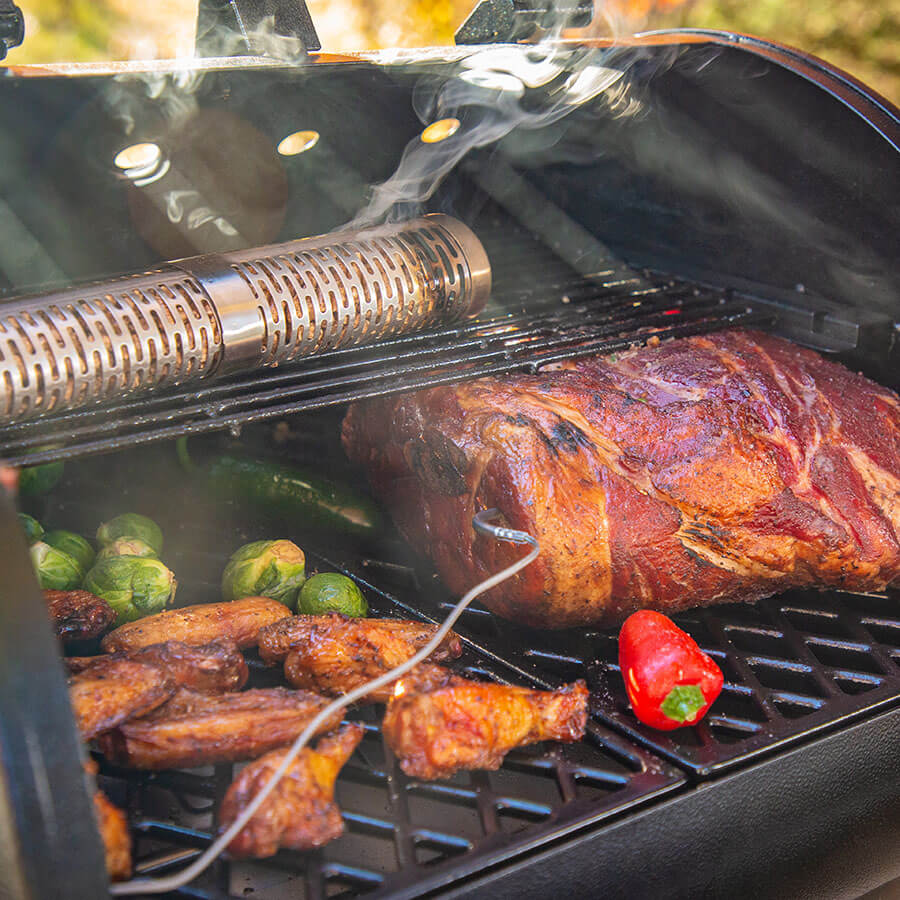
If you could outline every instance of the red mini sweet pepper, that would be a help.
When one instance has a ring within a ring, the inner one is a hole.
[[[721,692],[724,675],[711,657],[702,651],[695,641],[666,616],[649,610],[642,610],[631,615],[621,627],[618,649],[621,672],[632,708],[637,718],[646,725],[661,730],[669,730],[698,723]]]

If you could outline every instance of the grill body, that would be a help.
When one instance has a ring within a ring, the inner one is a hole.
[[[153,273],[116,282],[124,347],[144,339],[141,296],[155,290],[175,321],[189,317],[197,342],[186,347],[154,337],[153,393],[108,402],[122,387],[135,388],[135,348],[97,381],[73,379],[73,410],[27,419],[42,404],[22,402],[20,420],[0,428],[0,449],[8,461],[70,459],[69,485],[37,515],[85,532],[128,502],[159,518],[175,546],[182,602],[212,599],[226,549],[277,527],[225,508],[207,509],[186,494],[173,509],[168,452],[138,447],[173,436],[227,430],[271,447],[266,422],[297,412],[310,442],[285,451],[344,478],[339,449],[311,438],[336,433],[328,410],[348,400],[626,346],[651,328],[667,336],[744,323],[775,329],[896,386],[900,284],[895,262],[898,120],[890,106],[808,59],[726,35],[654,37],[625,48],[574,47],[626,72],[614,92],[545,127],[520,130],[466,157],[424,203],[425,211],[452,215],[479,237],[491,263],[492,299],[478,319],[417,334],[382,332],[376,347],[346,346],[339,327],[278,330],[291,314],[266,290],[302,291],[286,259],[305,277],[300,250],[271,251],[271,242],[337,232],[365,203],[372,185],[386,180],[429,119],[453,111],[420,103],[422,89],[465,71],[462,57],[326,61],[299,69],[253,63],[208,68],[191,85],[190,104],[240,117],[274,145],[290,132],[315,128],[317,148],[282,162],[290,201],[266,219],[282,223],[240,248],[168,222],[190,249],[177,267],[162,266],[146,223],[135,220],[134,184],[108,165],[125,141],[172,141],[166,111],[186,99],[177,79],[130,72],[5,79],[0,85],[0,119],[13,123],[22,108],[32,111],[19,130],[3,129],[0,290],[7,297],[63,291],[107,350],[105,342],[71,282],[110,281],[123,271]],[[587,676],[597,698],[588,741],[566,752],[554,747],[517,755],[497,774],[474,773],[466,783],[432,786],[409,783],[380,749],[376,719],[367,719],[366,757],[340,783],[349,836],[319,854],[280,856],[273,868],[219,866],[189,895],[220,898],[292,876],[273,892],[415,896],[426,891],[534,896],[560,891],[734,895],[853,894],[900,876],[894,823],[900,813],[896,737],[900,704],[900,619],[894,593],[885,597],[787,596],[753,608],[721,608],[681,620],[728,670],[721,710],[705,729],[661,737],[635,725],[617,692],[613,633],[546,636],[505,625],[476,608],[463,620],[467,670],[481,677],[542,685]],[[72,877],[65,857],[44,852],[64,832],[74,857],[98,859],[96,835],[84,828],[63,829],[40,797],[82,784],[76,757],[54,737],[68,725],[64,708],[49,722],[35,684],[23,680],[0,721],[48,752],[24,767],[14,740],[0,740],[5,778],[4,833],[17,836],[12,863],[25,893],[64,896]],[[230,772],[169,773],[148,780],[106,767],[105,783],[132,812],[148,874],[190,858],[215,830],[208,802],[221,796]],[[376,610],[437,619],[449,600],[395,543],[379,549],[328,541],[300,530],[294,536],[321,568],[342,568],[361,580]],[[32,633],[48,636],[38,599],[13,607],[11,592],[29,580],[23,553],[9,556],[3,609],[17,609],[17,626],[0,629],[2,658],[20,659]],[[239,280],[254,298],[246,347],[220,315]],[[25,398],[34,365],[67,372],[47,330],[51,353],[34,337],[13,387]],[[177,383],[187,374],[223,372],[232,344],[238,361],[280,365],[202,385]],[[82,896],[102,896],[103,872],[83,867]],[[65,698],[61,672],[51,668],[40,690]],[[57,332],[84,328],[49,311]],[[77,819],[78,797],[64,808]],[[864,846],[867,864],[852,862]]]

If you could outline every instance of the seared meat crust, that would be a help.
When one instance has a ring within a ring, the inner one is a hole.
[[[555,691],[541,691],[499,684],[477,682],[456,678],[447,685],[425,693],[404,692],[389,702],[382,727],[383,735],[407,775],[424,779],[444,778],[461,769],[497,769],[510,749],[544,740],[577,741],[583,736],[587,718],[589,693],[584,682],[579,681]]]
[[[94,808],[102,841],[104,847],[107,872],[111,881],[127,880],[130,876],[132,868],[131,857],[131,841],[126,817],[123,811],[111,803],[102,791],[98,790],[93,793]]]
[[[95,639],[101,635],[112,625],[116,618],[116,613],[105,600],[87,591],[81,590],[44,590],[44,597],[58,637],[65,643]]]
[[[114,805],[102,791],[96,788],[95,779],[97,772],[97,765],[93,760],[87,759],[82,764],[93,785],[92,793],[95,815],[102,842],[104,846],[107,873],[112,881],[124,880],[130,877],[132,868],[131,859],[131,841],[126,817],[123,811]]]
[[[568,361],[535,374],[514,374],[352,404],[344,421],[343,442],[349,456],[367,469],[371,482],[411,545],[432,558],[443,580],[458,594],[522,555],[521,549],[474,533],[470,522],[476,510],[497,507],[510,526],[535,535],[542,553],[529,567],[485,596],[485,603],[506,617],[544,628],[615,623],[641,607],[670,612],[704,604],[757,599],[798,585],[879,591],[900,576],[900,397],[815,353],[776,337],[750,331],[733,330],[667,342],[610,356]]]
[[[240,690],[248,679],[248,669],[245,659],[232,640],[218,640],[199,646],[192,646],[179,641],[169,641],[135,650],[93,657],[69,657],[65,661],[71,672],[97,671],[115,661],[125,659],[158,667],[168,675],[174,687],[183,687],[203,693],[218,693]]]
[[[119,627],[104,638],[101,645],[104,652],[128,651],[172,640],[194,645],[203,645],[219,639],[231,640],[241,649],[256,645],[259,628],[291,615],[290,610],[281,603],[266,597],[250,597],[235,601],[195,605],[162,612]]]
[[[343,831],[343,822],[334,798],[334,780],[363,737],[365,729],[358,724],[348,724],[339,731],[320,739],[315,750],[304,748],[257,812],[231,842],[228,849],[232,857],[269,857],[282,847],[297,850],[319,847],[340,836]],[[220,833],[228,828],[259,792],[285,757],[287,749],[269,753],[245,767],[227,791],[220,812]]]
[[[99,747],[106,756],[117,763],[143,769],[187,768],[197,766],[251,759],[292,742],[328,701],[312,693],[281,688],[270,688],[218,695],[201,694],[182,689],[163,707],[149,716],[128,722],[101,737]],[[342,716],[338,713],[324,722],[317,733],[328,731],[339,724]]]

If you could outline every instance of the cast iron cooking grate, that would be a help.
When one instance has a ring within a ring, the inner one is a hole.
[[[335,793],[345,822],[345,835],[320,850],[301,853],[284,851],[269,860],[233,862],[221,860],[205,876],[182,892],[186,896],[213,898],[252,896],[268,898],[318,898],[374,892],[373,896],[405,897],[466,875],[589,824],[595,824],[666,793],[684,783],[682,774],[599,723],[592,723],[589,737],[575,745],[536,745],[510,754],[500,771],[460,773],[449,779],[429,783],[405,776],[382,740],[379,727],[384,707],[363,706],[349,714],[367,728],[364,740],[340,776]],[[238,767],[223,765],[192,771],[139,772],[112,765],[98,755],[102,787],[129,812],[135,846],[135,871],[140,876],[159,875],[186,864],[211,842],[216,832],[216,810]],[[510,681],[505,668],[470,647],[453,667],[462,673],[481,680]],[[279,666],[270,670],[251,659],[251,686],[283,684]],[[187,579],[186,595],[216,598],[218,584]],[[374,615],[407,615],[390,600],[370,593]],[[331,566],[310,554],[309,563],[322,571]],[[178,570],[191,572],[191,559],[181,556]],[[224,566],[225,557],[216,559],[216,570]],[[193,570],[202,572],[205,559]]]
[[[593,708],[596,718],[690,772],[695,777],[706,778],[827,729],[900,702],[900,592],[891,589],[882,594],[855,594],[837,591],[796,590],[752,604],[732,604],[688,611],[672,617],[717,661],[725,675],[724,691],[700,725],[662,733],[639,724],[630,709],[617,662],[617,629],[545,631],[524,628],[494,616],[482,607],[465,612],[458,631],[481,649],[515,666],[522,675],[550,687],[577,678],[585,678],[596,701]],[[436,617],[449,607],[449,597],[440,604]]]
[[[360,749],[342,773],[337,793],[347,827],[345,835],[321,850],[304,853],[282,852],[270,860],[234,863],[223,861],[182,895],[208,898],[257,897],[410,896],[465,877],[574,830],[600,823],[684,786],[687,777],[705,779],[900,700],[900,595],[796,591],[752,605],[718,606],[675,617],[721,665],[727,678],[723,693],[702,725],[665,734],[640,727],[629,711],[616,664],[616,629],[542,632],[521,628],[477,607],[463,615],[459,629],[467,648],[457,667],[475,677],[548,687],[584,676],[592,688],[592,718],[588,739],[576,745],[540,745],[510,754],[500,771],[461,773],[448,781],[423,782],[403,776],[385,749],[379,733],[380,709],[364,706],[351,714],[368,728]],[[144,511],[160,520],[169,545],[164,557],[179,577],[179,602],[190,603],[218,599],[220,574],[227,556],[240,543],[268,535],[289,535],[308,551],[310,570],[344,570],[359,580],[375,614],[431,619],[444,615],[450,599],[431,571],[412,564],[405,546],[389,539],[372,548],[319,534],[281,528],[227,504],[211,509],[179,482],[170,447],[167,453],[131,452],[71,463],[63,485],[43,508],[31,510],[53,527],[68,527],[90,534],[100,521],[127,508]],[[217,805],[232,778],[233,766],[143,774],[103,763],[102,782],[114,801],[129,809],[140,875],[166,873],[195,857],[213,838]],[[336,420],[303,416],[290,454],[304,456],[304,443],[337,469]],[[253,665],[254,684],[282,683],[278,669],[268,670]]]
[[[684,785],[684,774],[597,720],[590,723],[587,739],[574,745],[540,744],[511,753],[498,772],[461,772],[451,779],[427,782],[405,776],[383,742],[379,729],[384,707],[362,705],[348,716],[365,724],[366,737],[339,777],[336,794],[346,825],[345,835],[318,851],[282,852],[265,861],[220,862],[178,895],[218,900],[249,896],[274,900],[358,895],[410,897],[467,876],[571,832],[625,813]],[[128,508],[152,514],[161,524],[167,540],[162,557],[177,575],[179,604],[220,600],[220,578],[229,554],[243,542],[277,534],[289,536],[307,551],[307,570],[335,570],[316,547],[338,552],[345,564],[360,558],[357,546],[343,545],[337,538],[285,529],[226,504],[212,508],[191,492],[189,484],[172,483],[178,472],[170,446],[162,453],[132,452],[68,463],[64,481],[47,502],[30,509],[44,521],[91,535],[101,521]],[[238,767],[222,765],[187,771],[140,772],[110,764],[98,755],[101,786],[115,803],[128,811],[134,843],[136,875],[151,876],[176,870],[199,855],[216,835],[216,810]],[[453,668],[477,679],[528,684],[530,680],[469,644]],[[364,587],[373,615],[428,619],[414,609],[416,591],[399,598]],[[285,684],[280,667],[267,668],[251,657],[251,687]],[[161,461],[151,470],[150,457]]]
[[[0,435],[0,457],[13,464],[35,463],[77,454],[99,453],[188,434],[238,429],[247,424],[360,399],[524,368],[533,369],[572,356],[620,350],[655,335],[662,339],[712,331],[732,325],[768,325],[773,319],[771,312],[755,309],[752,300],[733,293],[628,270],[618,262],[587,274],[579,274],[546,245],[509,221],[488,223],[478,229],[492,262],[494,289],[489,307],[479,318],[463,324],[320,355],[297,364],[263,370],[206,385],[156,391],[151,395],[6,426]]]

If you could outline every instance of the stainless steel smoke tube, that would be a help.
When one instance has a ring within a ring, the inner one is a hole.
[[[128,393],[277,364],[330,350],[366,343],[476,314],[487,302],[491,285],[490,263],[480,242],[468,227],[446,215],[430,215],[401,224],[332,234],[253,249],[180,259],[147,272],[46,294],[10,299],[0,305],[0,425],[114,398]]]

